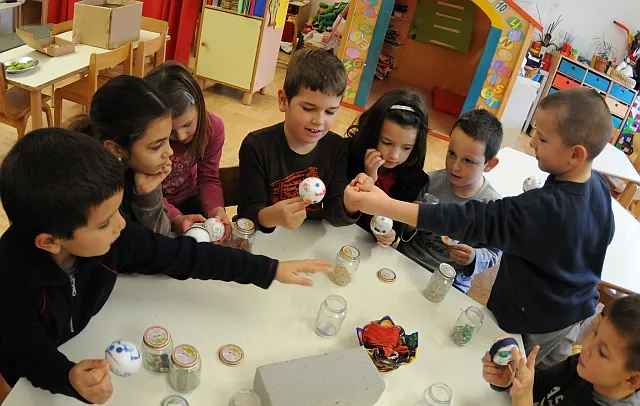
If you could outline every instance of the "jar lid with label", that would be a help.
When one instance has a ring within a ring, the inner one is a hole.
[[[239,218],[234,224],[234,228],[239,232],[243,234],[248,234],[246,235],[253,233],[255,230],[255,226],[254,222],[246,218]]]
[[[226,365],[231,366],[236,366],[241,364],[244,360],[244,355],[243,350],[238,346],[233,344],[229,344],[222,347],[219,352],[219,357],[221,361]]]
[[[450,279],[454,279],[456,276],[456,270],[450,265],[445,263],[441,263],[439,267],[439,271],[445,278]]]
[[[184,369],[189,369],[195,367],[200,362],[199,355],[198,351],[192,346],[187,344],[183,344],[175,347],[172,354],[172,362],[178,367]]]
[[[143,341],[145,345],[151,348],[160,350],[165,348],[169,346],[171,342],[171,338],[170,334],[167,329],[161,326],[150,326],[145,332],[143,336]]]
[[[347,245],[342,247],[340,251],[340,255],[344,258],[351,261],[355,261],[359,259],[360,257],[360,253],[358,249],[352,246]]]
[[[162,406],[189,406],[189,404],[187,400],[183,397],[178,395],[172,395],[163,400]]]

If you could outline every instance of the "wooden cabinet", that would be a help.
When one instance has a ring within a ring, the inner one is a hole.
[[[629,88],[609,76],[594,69],[586,65],[570,59],[556,52],[555,51],[549,70],[549,79],[542,92],[542,98],[549,94],[566,89],[581,86],[592,88],[600,93],[609,107],[612,115],[612,120],[614,127],[613,140],[617,140],[631,109],[631,106],[636,97],[637,93],[633,88]]]
[[[196,76],[201,79],[208,80],[239,89],[245,92],[243,103],[250,104],[253,93],[262,90],[273,81],[283,28],[275,28],[269,26],[270,15],[267,9],[265,17],[260,17],[238,13],[216,7],[204,5],[200,24],[196,63]]]

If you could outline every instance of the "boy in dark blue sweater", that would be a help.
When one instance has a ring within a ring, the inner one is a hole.
[[[539,104],[537,116],[537,132],[530,144],[534,148],[540,169],[550,174],[544,186],[518,196],[487,203],[471,201],[462,206],[454,204],[434,205],[406,203],[393,200],[373,185],[371,179],[362,173],[346,188],[345,197],[361,212],[386,216],[422,230],[427,230],[475,245],[490,246],[504,251],[501,264],[487,307],[494,313],[500,327],[509,333],[522,334],[527,352],[539,344],[538,367],[544,369],[571,356],[571,346],[577,335],[579,322],[593,315],[599,296],[595,288],[600,280],[605,254],[614,233],[614,222],[609,189],[603,176],[591,170],[593,159],[601,153],[612,134],[613,128],[609,109],[598,93],[585,87],[553,93]]]
[[[188,237],[173,239],[162,236],[131,222],[126,223],[119,211],[123,195],[124,181],[122,166],[110,152],[92,138],[65,130],[52,128],[34,131],[18,141],[3,161],[0,170],[0,197],[11,224],[0,240],[0,347],[0,373],[12,387],[19,378],[26,377],[34,386],[92,403],[105,403],[113,392],[106,360],[85,360],[75,364],[56,348],[80,333],[105,304],[114,287],[118,273],[163,274],[179,279],[223,280],[255,285],[266,290],[275,279],[281,282],[309,285],[310,281],[299,277],[297,273],[329,268],[332,264],[318,261],[281,262],[235,249],[204,243],[200,244]]]

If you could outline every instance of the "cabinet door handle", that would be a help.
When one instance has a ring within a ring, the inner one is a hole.
[[[206,41],[202,41],[201,44],[201,46],[206,47],[207,46],[207,42]]]

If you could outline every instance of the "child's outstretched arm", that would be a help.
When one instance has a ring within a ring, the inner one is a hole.
[[[376,187],[368,176],[360,173],[350,184],[345,191],[345,198],[361,211],[369,214],[386,216],[421,230],[429,230],[441,235],[446,235],[471,245],[482,245],[489,246],[509,252],[515,251],[519,245],[526,230],[534,229],[538,225],[532,223],[531,218],[516,198],[506,198],[486,203],[473,200],[463,205],[453,204],[419,204],[402,202],[390,198],[383,191]]]
[[[540,347],[536,345],[527,358],[523,357],[517,348],[513,347],[511,353],[514,361],[513,362],[517,369],[515,377],[514,377],[510,394],[512,398],[512,406],[533,406],[534,402],[534,389],[535,367],[535,361]]]
[[[102,265],[115,272],[127,274],[134,273],[151,275],[162,274],[179,279],[219,280],[228,282],[232,281],[242,284],[253,284],[264,289],[268,288],[274,280],[287,284],[312,285],[311,280],[298,275],[302,273],[327,272],[333,264],[325,261],[295,261],[281,262],[265,256],[251,254],[242,250],[205,243],[197,243],[194,239],[187,237],[174,239],[158,235],[130,221],[122,231],[120,237],[112,246],[111,250],[119,251],[113,257],[125,258],[119,263],[107,264]]]

